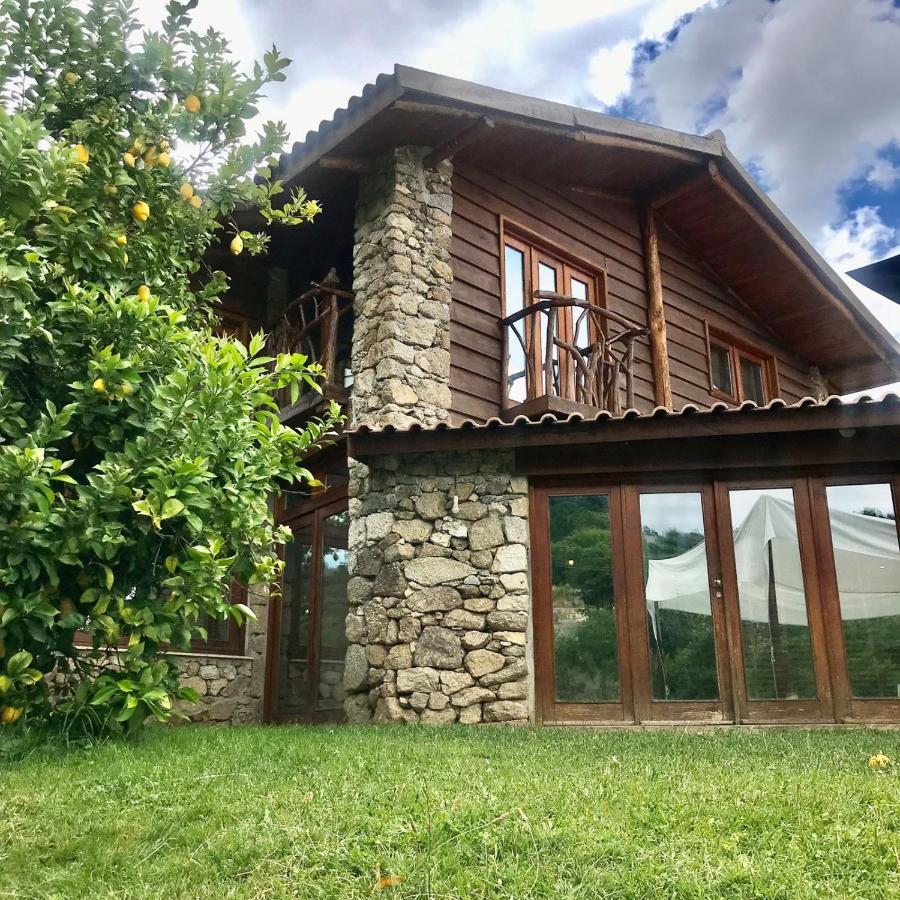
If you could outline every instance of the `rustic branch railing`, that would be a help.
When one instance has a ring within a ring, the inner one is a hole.
[[[534,291],[532,303],[500,321],[506,332],[505,342],[507,359],[512,360],[513,339],[521,349],[520,363],[525,363],[522,371],[507,371],[507,392],[512,399],[514,383],[524,377],[526,394],[520,401],[534,400],[539,397],[558,398],[617,413],[622,411],[621,392],[624,386],[626,408],[634,407],[634,346],[636,340],[647,336],[648,330],[615,313],[587,301],[549,291]]]
[[[349,341],[340,342],[342,318],[352,313],[354,293],[342,289],[333,267],[321,282],[314,282],[311,288],[288,304],[269,336],[269,352],[273,355],[279,353],[302,353],[322,366],[326,374],[325,386],[344,387],[344,367],[349,365]],[[280,406],[287,406],[290,402],[288,389],[280,390],[277,399]]]

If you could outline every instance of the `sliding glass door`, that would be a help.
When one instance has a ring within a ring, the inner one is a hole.
[[[717,484],[717,513],[719,520],[726,613],[729,623],[738,718],[744,722],[833,721],[834,715],[829,665],[817,572],[808,485],[803,478],[791,481]]]
[[[538,487],[533,490],[533,572],[536,680],[540,712],[545,721],[810,723],[852,721],[900,722],[900,541],[897,524],[900,478],[798,478],[657,485],[623,483],[588,487]]]

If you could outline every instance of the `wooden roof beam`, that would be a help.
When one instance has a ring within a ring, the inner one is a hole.
[[[652,188],[648,192],[647,205],[655,210],[670,203],[703,186],[711,186],[713,162],[698,170],[694,169],[687,175],[675,180],[670,180],[656,189]]]
[[[493,130],[494,122],[489,116],[483,116],[465,127],[443,145],[435,149],[423,159],[426,168],[434,168],[444,161],[453,157],[454,154],[484,134]]]
[[[372,159],[359,158],[322,157],[317,161],[320,167],[326,169],[338,170],[350,172],[358,174],[373,174],[378,168],[376,161]]]
[[[682,162],[695,165],[702,160],[702,155],[696,152],[667,145],[625,136],[599,132],[580,130],[573,132],[569,132],[570,139],[580,142],[615,148],[634,150],[658,155]]]

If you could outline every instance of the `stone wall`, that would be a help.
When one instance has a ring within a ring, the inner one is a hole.
[[[196,690],[201,697],[195,704],[181,703],[180,708],[195,722],[219,722],[235,724],[261,721],[263,713],[263,695],[265,679],[265,661],[268,612],[268,592],[265,587],[251,586],[247,593],[247,603],[256,614],[258,619],[246,621],[244,655],[232,656],[209,654],[178,654],[182,672],[181,683]]]
[[[452,274],[450,258],[452,195],[450,162],[431,170],[422,166],[423,148],[397,148],[382,158],[379,172],[362,176],[357,204],[354,251],[354,330],[352,354],[353,384],[351,394],[353,424],[406,426],[417,422],[428,425],[449,420],[450,394],[450,309]]]
[[[262,721],[265,674],[266,631],[268,614],[267,587],[251,587],[248,591],[248,604],[258,616],[257,621],[247,621],[245,627],[245,644],[242,655],[171,653],[168,658],[178,663],[181,669],[180,683],[197,691],[199,698],[195,703],[179,702],[179,709],[193,722],[228,723],[235,724]],[[100,661],[99,666],[115,665],[115,658],[110,654]],[[62,683],[62,675],[51,678],[51,684]]]
[[[350,641],[344,676],[348,721],[447,723],[509,722],[521,725],[530,719],[528,540],[527,480],[512,473],[512,454],[492,451],[480,453],[444,454],[374,458],[370,466],[354,462],[350,469],[350,572],[347,632]]]

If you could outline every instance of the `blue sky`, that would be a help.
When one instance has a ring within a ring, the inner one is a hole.
[[[381,72],[399,62],[531,95],[620,114],[698,134],[721,127],[729,145],[791,219],[841,273],[900,250],[900,0],[530,0],[208,0],[201,0],[196,20],[225,32],[240,58],[251,60],[273,43],[294,60],[285,84],[276,86],[261,108],[263,116],[285,120],[297,140]],[[891,331],[900,338],[900,307],[850,282]],[[138,0],[143,20],[149,23],[160,15],[161,0]]]

